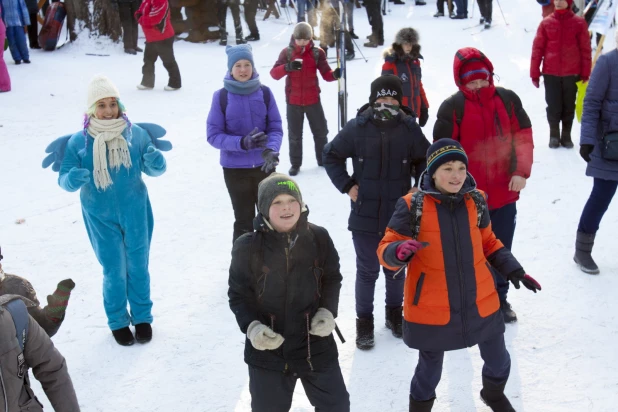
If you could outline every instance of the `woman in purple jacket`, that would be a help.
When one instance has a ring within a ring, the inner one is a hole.
[[[244,233],[253,232],[253,222],[257,200],[258,184],[274,171],[279,161],[279,152],[283,135],[281,118],[273,95],[270,89],[260,83],[259,74],[255,71],[251,46],[246,44],[235,46],[228,46],[226,50],[228,57],[228,72],[224,79],[224,87],[214,93],[211,107],[207,121],[207,139],[212,146],[220,150],[220,163],[223,168],[224,179],[231,199],[235,217],[233,237],[233,242]]]

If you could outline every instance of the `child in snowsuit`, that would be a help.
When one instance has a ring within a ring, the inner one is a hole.
[[[290,410],[295,384],[299,378],[311,403],[317,410],[325,412],[346,412],[350,410],[349,396],[344,383],[338,360],[338,352],[333,333],[335,328],[342,277],[339,264],[339,257],[327,230],[307,222],[308,211],[305,206],[297,183],[285,175],[276,173],[260,182],[258,197],[258,215],[255,220],[256,232],[244,234],[234,244],[229,275],[229,303],[241,330],[246,335],[245,348],[245,360],[249,369],[252,412],[284,412]]]
[[[550,131],[549,148],[557,148],[561,146],[567,148],[573,148],[573,143],[571,139],[571,130],[575,114],[575,103],[577,91],[576,81],[588,82],[591,70],[591,46],[586,21],[571,10],[572,0],[554,0],[555,11],[540,23],[533,43],[530,70],[530,75],[533,85],[538,88],[541,74],[545,81],[545,97],[547,105],[547,117]],[[543,66],[541,71],[541,61]],[[562,133],[560,128],[562,123]]]
[[[290,45],[282,50],[270,73],[274,79],[278,80],[287,75],[286,82],[287,117],[291,167],[288,173],[292,176],[297,175],[302,164],[303,152],[302,140],[304,117],[307,116],[315,144],[315,154],[318,165],[322,166],[322,151],[328,140],[328,131],[327,124],[320,98],[320,91],[317,74],[318,70],[325,81],[336,81],[341,75],[340,69],[331,70],[323,50],[314,46],[312,28],[308,23],[302,22],[295,26]]]
[[[392,74],[397,76],[401,79],[403,94],[402,100],[403,104],[408,106],[418,120],[419,125],[422,127],[427,123],[429,104],[421,80],[422,76],[419,57],[421,58],[418,32],[412,28],[402,28],[396,35],[395,41],[390,48],[385,51],[383,55],[385,61],[382,67],[382,75]]]
[[[155,147],[148,131],[137,125],[132,125],[127,117],[117,89],[108,78],[99,75],[92,80],[88,88],[87,109],[84,130],[76,133],[70,137],[60,169],[58,184],[70,193],[79,190],[83,217],[92,247],[103,269],[103,299],[109,326],[117,343],[126,346],[132,345],[136,340],[128,326],[132,323],[135,327],[137,342],[144,343],[152,339],[152,302],[150,298],[149,252],[154,222],[148,193],[142,177],[142,173],[155,177],[163,174],[166,170],[166,161],[160,150]],[[127,312],[127,302],[131,308]]]
[[[143,29],[146,39],[144,55],[144,64],[142,69],[143,77],[141,83],[136,87],[141,90],[149,90],[154,88],[155,80],[155,62],[160,57],[169,76],[169,80],[168,85],[163,88],[167,91],[174,91],[181,88],[181,77],[178,65],[175,59],[173,48],[175,34],[171,22],[171,15],[168,0],[144,0],[139,9],[135,14],[135,17]]]
[[[393,271],[407,265],[404,297],[404,341],[407,346],[419,350],[419,360],[411,383],[409,400],[411,412],[427,412],[431,410],[436,396],[435,391],[441,376],[444,352],[478,345],[485,364],[482,373],[483,388],[480,397],[495,412],[515,412],[504,392],[510,369],[510,357],[504,342],[504,326],[492,273],[495,269],[519,288],[521,283],[534,292],[541,289],[540,285],[525,272],[513,256],[493,234],[484,194],[477,189],[473,178],[467,171],[468,158],[461,145],[452,139],[441,139],[427,150],[427,169],[421,177],[420,191],[400,198],[377,252],[381,263]]]
[[[326,170],[333,184],[340,192],[348,195],[351,200],[351,210],[347,226],[351,232],[356,255],[356,283],[355,290],[356,312],[356,344],[359,349],[371,349],[374,345],[374,301],[375,287],[380,271],[380,264],[375,252],[394,210],[397,199],[411,191],[414,177],[414,186],[418,185],[420,176],[425,167],[425,155],[429,144],[407,106],[402,105],[402,88],[400,78],[385,74],[372,82],[369,103],[359,109],[357,117],[349,121],[335,138],[324,149],[323,157]],[[386,289],[385,300],[385,324],[395,337],[401,338],[404,274],[395,275],[391,270],[384,268]],[[354,172],[351,177],[346,168],[347,158],[352,158]]]
[[[228,46],[226,50],[228,57],[228,70],[224,79],[224,88],[213,93],[213,98],[207,121],[207,139],[212,146],[220,150],[220,160],[227,189],[231,199],[235,218],[233,233],[233,243],[244,233],[253,232],[253,223],[258,196],[258,184],[274,171],[279,161],[279,153],[283,135],[281,119],[274,96],[269,88],[261,84],[259,75],[255,69],[251,45]]]
[[[11,85],[10,78],[6,64],[3,57],[4,51],[4,46],[0,50],[0,92],[7,92],[11,90]],[[6,28],[1,17],[0,19],[0,44],[4,45],[6,36]],[[0,16],[2,13],[2,6],[0,1]]]
[[[14,61],[18,65],[22,63],[30,63],[29,56],[29,52],[26,37],[27,27],[30,23],[29,13],[24,0],[1,0],[2,5],[1,12],[2,19],[6,28],[6,36],[8,40],[10,51]]]

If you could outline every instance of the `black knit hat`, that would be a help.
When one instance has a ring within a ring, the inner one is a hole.
[[[300,204],[302,209],[303,205],[302,196],[299,188],[295,181],[285,174],[273,173],[271,175],[260,182],[258,186],[258,199],[257,204],[259,213],[267,219],[269,219],[269,209],[274,199],[281,194],[288,194],[294,197]]]
[[[400,106],[402,105],[402,95],[403,93],[401,80],[398,76],[392,75],[383,75],[375,79],[371,84],[371,92],[369,100],[369,104],[374,104],[377,99],[381,97],[387,97],[389,96],[394,98],[398,101]]]
[[[427,151],[427,172],[430,177],[432,177],[440,166],[448,162],[458,160],[464,163],[468,168],[468,158],[463,148],[459,142],[449,138],[444,138],[437,141],[430,146]]]

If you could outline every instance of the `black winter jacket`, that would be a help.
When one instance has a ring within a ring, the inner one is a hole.
[[[323,153],[323,164],[331,180],[337,189],[345,194],[356,184],[360,185],[357,202],[351,202],[351,211],[348,223],[348,230],[372,233],[376,233],[382,236],[394,211],[397,200],[409,192],[412,186],[411,179],[415,177],[415,186],[418,186],[420,176],[426,167],[426,151],[430,145],[407,106],[402,109],[395,119],[387,121],[377,121],[373,119],[374,112],[372,107],[365,105],[359,111],[356,118],[349,121],[334,139],[325,146]],[[346,167],[346,158],[352,158],[354,173],[350,177]]]
[[[336,319],[342,277],[339,264],[339,257],[332,241],[325,230],[307,222],[307,212],[303,212],[295,231],[288,233],[279,233],[271,229],[259,214],[254,223],[257,231],[245,234],[236,240],[232,252],[228,292],[230,308],[234,313],[241,331],[246,334],[249,324],[255,319],[270,327],[286,339],[277,350],[256,350],[247,338],[245,344],[245,362],[257,367],[284,372],[292,371],[302,373],[327,365],[337,359],[338,353],[333,336],[321,337],[309,334],[310,322],[319,307],[327,308]],[[319,246],[315,233],[318,229],[324,231],[328,240],[327,248],[320,254],[326,258],[321,268],[318,260]],[[252,250],[262,257],[261,270],[252,270]],[[261,241],[252,246],[255,236],[261,237]]]

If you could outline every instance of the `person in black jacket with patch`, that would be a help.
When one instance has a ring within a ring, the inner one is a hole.
[[[346,412],[350,410],[349,395],[346,389],[338,361],[338,351],[332,333],[335,328],[342,277],[340,272],[339,257],[327,230],[307,222],[308,211],[303,203],[301,193],[296,182],[286,175],[275,173],[260,182],[258,190],[258,215],[253,222],[256,232],[244,234],[234,242],[229,278],[229,303],[242,332],[246,334],[245,361],[249,366],[251,405],[253,412],[278,412],[289,411],[297,379],[299,378],[311,403],[317,410],[325,412]]]
[[[383,75],[372,82],[369,103],[359,109],[357,117],[348,122],[336,137],[324,147],[323,164],[331,180],[337,189],[351,198],[351,211],[347,227],[352,233],[357,263],[355,298],[356,296],[357,328],[356,346],[360,349],[371,349],[374,345],[373,299],[380,268],[376,250],[394,210],[397,199],[411,191],[413,176],[415,180],[414,187],[418,186],[420,175],[426,166],[426,151],[430,145],[408,107],[402,104],[402,84],[400,79],[393,75]],[[396,275],[385,267],[386,293],[386,327],[390,329],[395,337],[402,338],[402,312],[403,292],[405,273]],[[346,168],[347,158],[353,158],[354,173],[350,177]]]

